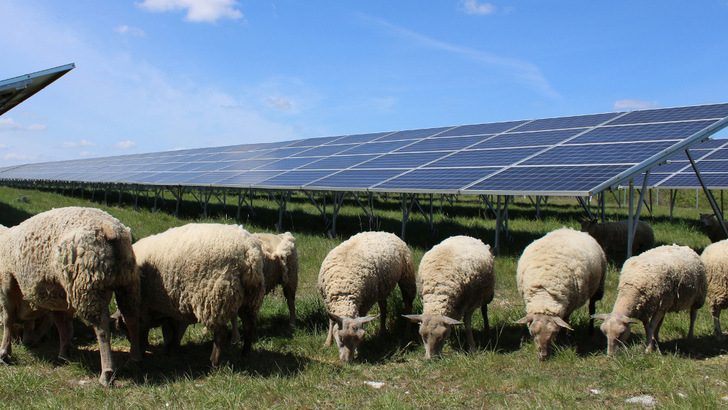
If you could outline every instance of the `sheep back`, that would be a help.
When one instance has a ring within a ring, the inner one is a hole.
[[[612,311],[647,323],[657,310],[663,309],[667,312],[675,312],[693,307],[698,308],[703,305],[707,290],[707,282],[705,266],[697,253],[687,246],[671,245],[664,245],[645,252],[627,260],[623,266],[620,276],[617,299]]]
[[[599,299],[603,293],[606,270],[606,260],[602,249],[594,238],[586,233],[567,228],[563,228],[551,232],[527,246],[518,262],[517,269],[517,287],[526,304],[526,313],[543,314],[565,318],[591,298]]]
[[[703,261],[705,266],[708,284],[706,297],[711,308],[723,309],[728,308],[728,240],[721,240],[706,247],[701,255]]]
[[[277,285],[281,285],[285,288],[290,286],[295,291],[297,286],[299,265],[297,252],[296,239],[290,232],[288,232],[278,235],[266,233],[252,233],[260,242],[264,258],[265,293],[272,291]]]
[[[410,281],[414,288],[415,272],[411,252],[405,242],[392,233],[380,232],[363,232],[353,236],[330,251],[322,263],[318,278],[318,287],[322,298],[329,312],[342,317],[355,317],[365,315],[376,302],[387,297],[399,281]]]
[[[437,314],[446,316],[456,319],[462,318],[465,312],[471,312],[492,300],[494,293],[494,258],[490,251],[490,246],[484,244],[481,240],[466,236],[455,236],[446,239],[434,247],[424,255],[420,263],[417,278],[417,285],[423,300],[423,314]]]
[[[240,226],[220,224],[187,224],[140,240],[134,245],[143,285],[142,293],[144,305],[157,316],[192,322],[198,322],[210,328],[221,328],[235,316],[242,305],[251,306],[257,314],[264,296],[263,265],[259,242]]]
[[[586,232],[596,239],[607,255],[615,251],[623,251],[627,249],[628,235],[628,221],[624,220],[625,221],[598,223],[595,221],[582,221],[582,231]],[[632,250],[634,254],[639,254],[655,246],[654,234],[652,229],[645,221],[638,221],[632,246]]]
[[[0,269],[4,285],[10,276],[16,279],[24,298],[33,310],[47,310],[76,311],[83,319],[97,324],[103,315],[108,315],[107,292],[114,289],[117,293],[117,304],[129,313],[136,312],[139,301],[139,277],[136,270],[130,230],[117,219],[105,212],[96,208],[66,207],[43,212],[6,231],[0,244]]]

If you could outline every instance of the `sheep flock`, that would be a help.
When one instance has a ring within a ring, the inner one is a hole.
[[[251,355],[254,338],[259,332],[258,316],[265,295],[280,285],[288,307],[287,321],[292,331],[297,327],[295,297],[299,282],[299,252],[293,234],[252,233],[237,225],[192,223],[132,242],[131,230],[109,214],[96,208],[66,207],[40,213],[12,227],[0,227],[0,306],[3,331],[0,362],[13,364],[12,343],[32,344],[39,340],[38,328],[54,323],[61,343],[58,357],[66,361],[72,354],[70,318],[79,317],[92,326],[96,334],[101,362],[100,385],[113,385],[115,372],[110,343],[112,321],[129,339],[128,357],[134,362],[143,363],[145,354],[152,349],[148,340],[149,329],[161,325],[167,354],[184,354],[183,337],[189,324],[199,323],[214,334],[210,365],[218,366],[241,320],[244,357]],[[595,314],[595,303],[604,296],[608,250],[623,246],[624,224],[601,224],[598,228],[590,222],[579,231],[567,227],[549,232],[526,247],[518,261],[515,278],[526,316],[508,321],[526,325],[540,360],[547,360],[561,330],[573,331],[569,315],[587,303],[591,320],[601,320],[609,357],[615,355],[619,346],[627,343],[632,323],[644,323],[646,352],[658,349],[658,334],[666,312],[689,311],[688,337],[692,337],[697,310],[707,302],[711,310],[716,337],[721,338],[720,311],[728,307],[728,240],[715,241],[700,255],[688,247],[675,245],[655,246],[654,235],[646,223],[640,222],[635,255],[624,262],[612,313]],[[412,321],[418,324],[426,359],[437,358],[456,327],[463,326],[468,351],[487,346],[494,336],[489,327],[488,304],[499,297],[495,282],[495,258],[489,246],[479,239],[461,235],[447,238],[427,251],[416,269],[410,246],[396,235],[384,232],[361,232],[331,249],[321,264],[316,285],[329,325],[324,345],[337,344],[341,362],[354,362],[362,342],[387,331],[388,319],[398,320],[389,330],[412,343],[418,343]],[[472,327],[472,315],[480,308],[483,321],[483,338],[476,343]],[[391,305],[391,295],[398,286],[403,308]],[[365,330],[377,317],[379,324],[376,335],[370,336]],[[108,310],[113,295],[118,311],[111,316]],[[421,312],[413,312],[417,295],[421,298]],[[378,304],[378,315],[369,313]]]

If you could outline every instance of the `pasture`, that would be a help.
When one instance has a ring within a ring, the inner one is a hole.
[[[12,365],[0,367],[0,407],[147,408],[314,408],[349,407],[440,408],[452,407],[567,408],[627,407],[635,397],[648,396],[660,407],[715,407],[728,404],[727,343],[715,340],[708,306],[699,310],[694,340],[686,340],[688,312],[668,314],[662,327],[660,353],[643,354],[643,326],[635,325],[626,347],[613,360],[606,357],[606,338],[597,330],[590,338],[586,305],[574,313],[569,320],[575,332],[562,332],[551,360],[540,363],[525,326],[512,323],[524,315],[524,305],[516,291],[515,276],[517,261],[524,247],[545,233],[563,226],[578,228],[584,213],[573,198],[552,198],[537,217],[530,200],[518,197],[509,210],[511,239],[506,239],[495,264],[496,296],[489,306],[490,333],[482,333],[482,316],[476,311],[473,322],[478,349],[467,353],[464,332],[455,331],[438,360],[426,361],[416,325],[407,330],[399,316],[402,306],[398,288],[391,294],[387,332],[378,333],[379,321],[370,322],[357,359],[350,366],[340,363],[336,346],[323,347],[329,322],[315,286],[320,264],[330,250],[354,233],[369,229],[368,220],[359,207],[347,201],[337,222],[338,239],[325,236],[327,227],[308,198],[292,198],[283,226],[297,237],[300,267],[297,301],[298,323],[293,331],[287,330],[287,307],[280,291],[267,295],[259,319],[258,336],[249,359],[240,358],[240,346],[230,346],[220,367],[211,370],[208,360],[212,336],[198,325],[188,328],[179,357],[164,354],[160,329],[150,334],[151,349],[140,366],[127,362],[128,341],[116,333],[111,342],[118,371],[115,388],[103,388],[96,383],[100,368],[98,350],[92,330],[77,322],[77,351],[70,363],[57,363],[58,338],[52,330],[37,347],[14,346]],[[107,211],[129,226],[135,240],[189,222],[241,223],[251,232],[273,231],[279,212],[274,200],[256,199],[256,216],[245,214],[240,222],[223,214],[220,206],[212,207],[209,218],[200,219],[197,203],[184,202],[180,218],[173,217],[170,203],[159,212],[151,212],[142,201],[140,210],[133,209],[131,200],[108,206],[88,199],[90,195],[70,197],[50,192],[0,187],[0,223],[10,227],[37,213],[60,206],[93,206]],[[435,213],[436,234],[432,235],[423,217],[413,214],[407,226],[407,242],[413,252],[416,266],[426,250],[450,235],[467,234],[492,244],[495,222],[476,198],[462,197]],[[653,227],[658,245],[675,243],[690,246],[699,253],[710,243],[698,227],[698,213],[710,211],[703,198],[696,208],[695,191],[682,192],[670,222],[668,206],[662,203],[642,212],[642,218]],[[374,209],[382,230],[400,233],[402,214],[397,200],[378,199]],[[605,298],[597,304],[597,313],[610,312],[615,299],[621,259],[609,262]],[[622,219],[627,212],[610,199],[606,215],[613,220]],[[422,308],[417,298],[414,309],[417,314]]]

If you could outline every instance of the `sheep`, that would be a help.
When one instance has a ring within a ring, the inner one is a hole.
[[[3,307],[4,332],[0,352],[0,360],[7,361],[11,354],[15,323],[22,321],[29,323],[50,311],[59,333],[60,345],[59,359],[68,358],[71,345],[67,322],[70,314],[76,313],[93,326],[98,340],[101,363],[100,383],[105,386],[113,383],[114,366],[111,356],[108,309],[112,291],[116,293],[116,302],[130,329],[130,355],[134,361],[141,361],[138,336],[139,277],[132,248],[130,230],[117,219],[105,212],[95,208],[65,207],[41,213],[4,232],[0,244],[0,301]]]
[[[259,241],[240,226],[208,223],[192,223],[141,239],[133,245],[141,277],[142,295],[140,329],[142,343],[147,347],[149,328],[161,324],[167,353],[176,351],[189,324],[200,323],[213,332],[214,339],[210,362],[213,367],[218,366],[228,338],[227,323],[239,315],[242,319],[244,338],[243,355],[247,355],[250,351],[254,333],[254,328],[264,295],[263,259]],[[124,326],[123,320],[116,325],[123,330]]]
[[[726,260],[728,253],[728,240],[721,240],[710,245],[705,248],[701,256],[705,266],[708,284],[706,297],[710,307],[714,325],[714,333],[716,338],[722,338],[722,333],[720,325],[720,315],[722,310],[728,307],[728,260]]]
[[[628,232],[628,221],[624,221],[599,223],[595,220],[586,220],[581,222],[581,231],[586,232],[596,239],[603,249],[606,255],[612,255],[616,252],[621,252],[627,250]],[[644,221],[638,221],[632,245],[632,254],[636,255],[654,247],[655,245],[654,233],[650,226]]]
[[[351,362],[357,349],[364,337],[363,325],[374,319],[378,316],[364,316],[377,301],[379,306],[381,323],[380,332],[385,330],[386,324],[387,303],[386,298],[398,283],[405,306],[404,313],[409,314],[412,310],[412,303],[416,295],[415,272],[411,252],[405,242],[393,234],[384,232],[363,232],[353,236],[330,251],[322,263],[318,278],[318,288],[329,316],[329,329],[325,346],[329,346],[334,338],[339,348],[340,358],[343,362]]]
[[[712,244],[713,243],[726,239],[726,235],[721,226],[719,221],[714,214],[702,214],[701,212],[700,216],[701,224],[704,231],[709,238]],[[723,220],[723,223],[728,227],[728,221]]]
[[[595,302],[603,297],[606,272],[606,258],[604,252],[595,239],[586,233],[567,228],[563,228],[551,232],[536,240],[526,247],[518,262],[516,279],[518,291],[525,301],[527,315],[515,322],[527,325],[530,333],[534,338],[538,357],[542,362],[550,357],[550,343],[562,328],[573,330],[567,323],[570,314],[589,300],[589,314],[595,313]],[[593,332],[592,324],[590,320],[589,333]]]
[[[486,334],[489,329],[487,307],[494,295],[494,259],[489,246],[478,239],[467,236],[452,236],[435,246],[423,256],[418,269],[417,285],[423,301],[423,313],[419,315],[404,315],[409,319],[420,324],[420,332],[425,348],[425,357],[429,359],[440,354],[453,325],[465,325],[468,345],[471,350],[476,347],[472,332],[472,314],[477,308],[481,308]]]
[[[612,356],[616,353],[617,341],[624,343],[629,336],[631,324],[637,323],[634,319],[642,321],[646,335],[646,352],[651,352],[658,342],[658,334],[664,317],[667,312],[675,312],[690,309],[690,320],[688,338],[692,338],[695,318],[698,310],[704,303],[707,289],[706,267],[697,253],[687,246],[671,245],[663,245],[631,258],[626,261],[621,271],[617,298],[611,313],[594,315],[595,319],[604,320],[601,329],[608,340],[608,356]]]
[[[289,232],[277,235],[266,233],[252,233],[254,237],[260,241],[264,264],[265,294],[270,293],[276,286],[281,285],[289,310],[289,327],[294,328],[296,319],[295,306],[295,297],[298,284],[298,272],[299,268],[296,242],[296,238]],[[240,339],[237,323],[237,320],[232,320],[232,342],[237,343]]]

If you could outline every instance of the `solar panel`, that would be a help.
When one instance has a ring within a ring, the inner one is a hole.
[[[707,145],[697,144],[728,124],[728,104],[709,105],[598,114],[338,136],[217,147],[26,165],[0,169],[0,180],[24,179],[60,181],[101,181],[157,185],[211,186],[249,188],[416,192],[479,194],[557,194],[586,196],[623,184],[630,179],[637,180],[646,169],[652,169],[652,181],[664,181],[683,172],[688,162],[683,152],[685,148],[694,149],[694,156],[705,163],[706,173],[718,175],[728,151],[712,142]],[[674,162],[665,164],[673,156]]]
[[[0,81],[0,115],[10,110],[53,82],[74,68],[75,64],[71,63],[66,65],[53,68]]]
[[[689,149],[696,166],[708,188],[715,189],[728,189],[728,139],[716,139],[700,142]],[[702,187],[685,153],[681,152],[670,160],[669,163],[654,168],[648,184],[653,187],[671,189],[698,189]]]

